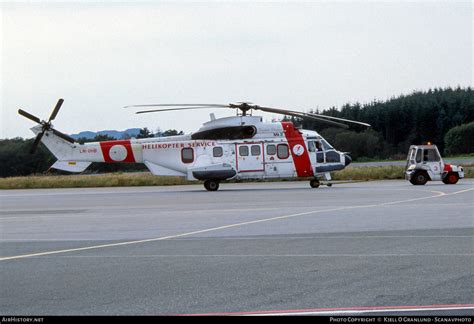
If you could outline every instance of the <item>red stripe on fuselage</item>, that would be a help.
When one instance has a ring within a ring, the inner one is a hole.
[[[104,158],[104,161],[108,163],[112,163],[121,162],[132,163],[136,162],[135,159],[131,145],[131,144],[130,140],[118,140],[116,141],[107,141],[101,142],[99,143],[101,148],[102,153]],[[124,159],[116,159],[112,158],[110,153],[112,147],[117,146],[125,148],[126,152],[126,155]]]
[[[308,151],[304,140],[301,133],[297,130],[291,122],[282,122],[283,131],[288,142],[293,160],[296,170],[298,177],[305,177],[314,176],[314,174],[311,163]],[[303,148],[303,151],[301,155],[297,155],[294,151],[294,147],[300,144]]]

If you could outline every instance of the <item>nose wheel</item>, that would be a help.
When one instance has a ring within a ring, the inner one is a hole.
[[[311,181],[310,179],[310,184],[311,188],[318,188],[320,185],[320,181],[317,179],[312,179]]]
[[[310,184],[311,188],[316,188],[320,187],[321,183],[318,179],[312,179],[311,181],[310,179]],[[332,187],[332,183],[326,183],[325,185],[329,187]]]

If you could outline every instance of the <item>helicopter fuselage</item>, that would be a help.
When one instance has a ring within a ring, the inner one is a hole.
[[[330,181],[330,172],[344,169],[352,161],[347,154],[337,151],[315,131],[298,129],[290,122],[281,122],[263,123],[261,117],[251,116],[238,116],[212,120],[204,125],[195,133],[177,136],[106,141],[81,144],[67,142],[47,130],[42,141],[58,159],[53,168],[74,172],[82,172],[93,162],[118,163],[144,163],[153,175],[168,176],[182,176],[189,180],[210,180],[214,181],[283,178],[310,178],[323,177]],[[41,131],[39,126],[32,129],[35,133]]]
[[[72,172],[83,172],[92,162],[117,163],[144,163],[153,174],[163,176],[180,176],[192,180],[203,180],[205,188],[210,191],[218,190],[220,180],[232,180],[286,178],[311,178],[310,185],[314,188],[319,187],[319,177],[324,177],[327,181],[331,179],[330,172],[344,169],[351,161],[350,156],[336,150],[315,131],[301,130],[295,127],[292,122],[263,122],[263,117],[251,115],[251,111],[260,111],[321,122],[339,127],[348,128],[347,123],[370,127],[368,123],[325,115],[256,105],[246,102],[231,104],[154,104],[125,106],[124,108],[150,107],[159,107],[159,109],[139,111],[135,114],[196,109],[235,109],[238,116],[215,119],[214,113],[210,115],[211,120],[205,123],[197,132],[186,135],[140,139],[128,139],[79,144],[70,136],[53,128],[52,124],[65,100],[60,97],[48,120],[43,120],[21,109],[17,113],[39,125],[30,129],[37,135],[29,152],[34,153],[41,141],[58,159],[51,168]]]

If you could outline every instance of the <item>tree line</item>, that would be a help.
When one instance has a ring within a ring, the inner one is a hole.
[[[377,159],[404,158],[411,144],[435,143],[443,154],[453,154],[474,153],[472,131],[474,124],[474,97],[471,87],[464,88],[458,87],[457,88],[431,89],[427,91],[416,91],[408,95],[403,95],[384,101],[375,100],[366,104],[355,103],[343,105],[340,110],[334,107],[321,111],[315,110],[315,112],[330,116],[354,120],[369,123],[372,127],[368,129],[362,126],[352,126],[348,129],[333,128],[326,124],[315,121],[292,119],[305,129],[315,129],[335,147],[340,150],[350,152],[354,159],[368,158]],[[450,130],[457,136],[447,136]]]
[[[25,139],[17,138],[0,140],[0,177],[23,176],[43,173],[49,170],[50,166],[57,160],[44,145],[40,145],[34,154],[29,154],[30,149],[34,142],[34,138]],[[147,171],[147,168],[142,164],[118,163],[109,164],[105,163],[92,163],[87,172],[95,173],[114,172]],[[171,129],[155,134],[145,127],[141,129],[136,138],[148,138],[157,136],[161,137],[177,135],[183,134],[184,132]],[[116,140],[116,138],[106,135],[96,135],[93,139],[84,138],[80,138],[76,141],[81,144],[88,142],[99,142],[103,141]],[[51,172],[62,174],[62,171],[52,169]]]
[[[410,94],[391,98],[384,101],[375,100],[365,104],[355,103],[343,105],[340,110],[334,107],[320,111],[312,111],[322,114],[369,123],[373,126],[368,129],[362,126],[352,126],[348,129],[333,128],[321,122],[289,118],[296,124],[303,128],[316,130],[338,150],[349,152],[354,160],[381,159],[404,159],[411,144],[435,143],[443,154],[455,154],[474,153],[474,98],[472,88],[458,88],[430,89],[426,91],[416,91]],[[34,155],[28,153],[34,139],[13,138],[0,140],[0,177],[19,176],[46,172],[56,159],[42,144]],[[94,163],[88,170],[93,172],[139,171],[147,169],[141,164],[110,164]],[[113,140],[111,137],[100,135],[93,139],[79,139],[78,142]],[[144,127],[136,138],[143,138],[156,136],[149,130]],[[159,136],[167,136],[183,134],[175,130],[160,132]]]

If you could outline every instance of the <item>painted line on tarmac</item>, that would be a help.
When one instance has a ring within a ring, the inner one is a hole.
[[[290,218],[312,214],[342,210],[346,209],[363,208],[369,206],[354,206],[352,207],[342,207],[330,209],[314,211],[281,216],[258,220],[221,226],[217,227],[185,233],[156,238],[133,241],[129,241],[109,244],[78,248],[53,251],[39,253],[20,255],[0,258],[0,261],[18,259],[64,253],[90,250],[104,248],[122,246],[135,244],[152,242],[171,239],[188,236],[205,233],[226,229],[248,225],[272,221],[277,220]]]
[[[425,199],[444,197],[462,193],[473,190],[474,188],[467,189],[447,194],[442,192],[436,191],[436,195],[425,197],[405,200],[385,203],[366,205],[341,207],[321,210],[317,210],[274,217],[251,221],[226,225],[195,231],[179,234],[156,238],[132,241],[128,241],[116,243],[99,245],[78,248],[59,250],[44,252],[20,255],[4,257],[0,258],[0,261],[3,261],[50,255],[91,250],[114,247],[124,246],[172,239],[217,231],[238,227],[273,221],[294,218],[314,214],[325,213],[335,211],[350,210],[362,208],[370,208],[388,205],[408,202]]]

